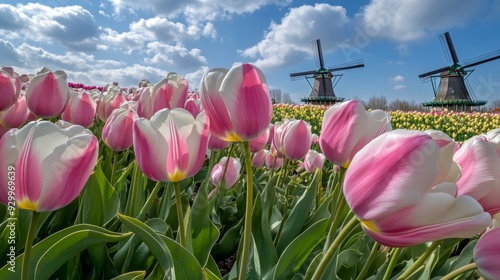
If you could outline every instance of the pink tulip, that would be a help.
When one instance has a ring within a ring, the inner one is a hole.
[[[194,116],[197,116],[203,110],[201,100],[193,98],[188,98],[190,99],[187,99],[184,105],[184,108],[188,111]]]
[[[208,149],[212,151],[218,151],[222,150],[228,146],[229,142],[223,140],[217,137],[210,133],[209,135],[208,144]]]
[[[249,64],[241,64],[228,70],[220,68],[210,70],[202,79],[200,83],[200,96],[203,106],[211,120],[210,130],[213,134],[222,139],[230,142],[243,141],[248,141],[258,136],[268,127],[272,117],[272,105],[264,74],[256,66]]]
[[[481,204],[485,211],[493,215],[500,212],[500,159],[493,144],[487,142],[483,136],[475,136],[465,141],[462,146],[455,154],[453,158],[458,164],[462,170],[462,174],[460,178],[457,182],[458,188],[458,195],[467,195],[473,197]]]
[[[390,123],[390,118],[388,114],[380,110],[374,110],[368,113],[358,100],[345,101],[347,102],[338,103],[329,108],[325,112],[319,139],[319,144],[323,153],[329,161],[342,167],[347,168],[355,154],[368,143],[382,133],[392,130]]]
[[[58,116],[63,112],[68,102],[70,89],[66,80],[66,73],[60,70],[53,72],[49,69],[44,67],[30,82],[26,92],[26,103],[29,110],[39,117],[46,118],[50,118]]]
[[[319,136],[317,134],[313,133],[312,136],[312,144],[319,144]]]
[[[97,102],[97,116],[104,122],[106,121],[114,110],[120,107],[122,103],[127,102],[125,95],[121,91],[121,89],[115,86],[110,86],[108,85],[105,91],[99,95]]]
[[[92,98],[89,93],[85,92],[81,92],[71,91],[69,101],[66,107],[60,118],[71,123],[80,125],[84,127],[90,127],[94,120],[96,112],[96,102]]]
[[[274,137],[274,133],[276,128],[276,126],[280,125],[283,122],[277,122],[273,124],[269,124],[268,129],[269,127],[269,136],[267,142],[267,144],[271,144]]]
[[[317,169],[323,169],[324,162],[325,160],[325,156],[321,153],[316,152],[318,151],[313,150],[309,150],[305,157],[304,162],[304,167],[307,172],[311,173],[315,173]]]
[[[500,267],[498,261],[500,258],[500,228],[495,228],[484,233],[479,239],[474,249],[474,259],[478,269],[479,274],[487,280],[491,280],[500,279]]]
[[[69,204],[79,195],[95,166],[98,155],[98,140],[91,132],[78,125],[74,125],[66,129],[62,129],[53,123],[45,121],[30,122],[21,129],[12,129],[0,139],[0,169],[6,171],[0,173],[0,203],[7,204],[11,195],[9,187],[13,185],[8,181],[13,181],[15,186],[15,200],[18,208],[42,212],[57,210]]]
[[[250,149],[251,153],[255,153],[263,149],[267,143],[268,137],[269,139],[269,130],[267,127],[259,136],[249,141]]]
[[[455,197],[456,187],[455,183],[435,180],[440,176],[440,159],[441,155],[439,146],[428,134],[418,131],[395,130],[381,135],[369,143],[355,155],[350,166],[346,172],[343,189],[347,203],[360,221],[365,232],[375,240],[384,245],[394,247],[412,246],[421,243],[448,238],[468,238],[486,229],[492,223],[491,215],[483,210],[480,204],[470,196],[460,195]]]
[[[272,153],[272,152],[267,153],[265,160],[266,166],[266,167],[271,170],[278,170],[283,164],[283,158],[277,157],[275,157]]]
[[[24,95],[20,95],[17,101],[14,105],[3,111],[0,111],[0,126],[7,128],[17,128],[23,125],[28,119],[29,111],[26,105],[26,101]]]
[[[306,122],[302,120],[298,120],[290,119],[292,120],[287,120],[282,124],[276,127],[274,135],[273,144],[277,150],[291,160],[296,160],[303,159],[307,153],[310,149],[312,141],[311,125]]]
[[[176,73],[169,73],[167,77],[151,87],[147,88],[141,92],[138,102],[138,116],[150,119],[157,111],[167,108],[168,109],[183,108],[188,96],[187,94],[188,90],[188,83],[186,79],[182,78]]]
[[[0,111],[4,111],[14,105],[18,99],[21,90],[20,79],[18,74],[14,72],[13,68],[9,67],[2,67],[0,70]]]
[[[113,150],[120,151],[128,149],[133,143],[133,125],[136,119],[138,119],[137,113],[134,110],[119,108],[114,110],[107,120],[103,128],[102,133],[102,138],[105,144]]]
[[[204,112],[198,115],[196,119],[188,112],[183,109],[178,108],[171,110],[163,109],[159,111],[149,120],[144,118],[140,118],[134,123],[133,142],[136,159],[139,166],[146,176],[155,181],[161,181],[176,182],[195,175],[202,167],[207,149],[209,129],[209,121]]]
[[[264,163],[265,163],[266,157],[269,152],[268,150],[263,149],[253,154],[252,161],[252,167],[256,168],[260,168],[263,167]]]
[[[221,187],[222,181],[224,178],[224,187],[227,189],[231,188],[237,181],[239,177],[241,169],[241,164],[239,159],[231,157],[228,159],[227,157],[223,157],[213,168],[211,174],[211,181],[216,187]],[[224,170],[226,170],[225,177],[224,176]],[[227,164],[227,169],[225,168]]]
[[[450,137],[442,131],[434,130],[426,130],[424,132],[431,136],[434,141],[438,144],[440,151],[440,160],[439,164],[440,170],[440,175],[436,179],[436,183],[444,181],[449,182],[455,183],[461,175],[461,170],[457,163],[453,160],[453,156],[457,143]]]

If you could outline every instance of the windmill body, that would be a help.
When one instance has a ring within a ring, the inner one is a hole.
[[[320,41],[318,38],[314,43],[313,51],[317,52],[320,68],[316,70],[294,73],[290,74],[291,79],[303,78],[310,79],[314,79],[314,83],[311,87],[311,92],[309,97],[301,98],[301,100],[307,104],[316,104],[329,105],[338,102],[342,102],[344,98],[335,96],[334,89],[334,85],[339,81],[342,76],[342,74],[335,75],[331,72],[351,69],[355,68],[364,67],[362,60],[360,60],[328,69],[326,67],[325,69]]]
[[[434,88],[434,80],[439,79],[439,87],[434,91],[435,97],[432,101],[423,103],[424,106],[428,107],[447,108],[456,111],[467,111],[471,110],[475,107],[485,105],[487,101],[476,100],[473,93],[468,88],[466,82],[467,77],[474,70],[465,70],[473,67],[500,58],[500,50],[495,51],[467,61],[462,66],[458,63],[459,61],[450,36],[448,32],[441,35],[441,39],[444,49],[449,51],[447,54],[452,58],[453,65],[441,68],[419,75],[422,81],[426,81],[431,80]]]

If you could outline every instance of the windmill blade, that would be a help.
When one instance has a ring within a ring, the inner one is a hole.
[[[314,76],[301,75],[303,76],[297,76],[291,77],[292,82],[293,81],[300,80],[311,78]]]
[[[442,73],[441,72],[449,70],[451,68],[448,66],[441,68],[422,74],[419,75],[419,79],[420,77],[421,79],[438,73]]]
[[[500,58],[500,49],[471,59],[469,59],[464,61],[464,63],[463,68],[468,67],[472,67],[481,64],[498,59]]]
[[[447,44],[445,37],[445,36],[444,32],[443,34],[439,35],[439,37],[442,49],[445,56],[446,64],[450,65],[452,64],[452,60],[448,45]]]
[[[363,60],[364,59],[358,59],[358,60],[342,64],[336,65],[327,70],[331,72],[337,71],[348,70],[346,69],[360,68],[365,66]]]
[[[445,32],[444,34],[446,42],[448,46],[453,63],[456,64],[459,62],[455,49],[453,43],[449,34],[449,32]]]
[[[319,39],[312,41],[313,51],[315,55],[315,59],[318,63],[319,61],[319,66],[320,68],[324,68],[324,63],[320,39]]]
[[[291,72],[290,77],[302,76],[307,75],[312,75],[317,73],[317,71],[315,70],[310,70],[312,71],[308,71],[300,72],[292,73]]]

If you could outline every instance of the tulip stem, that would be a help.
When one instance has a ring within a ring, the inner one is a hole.
[[[397,278],[399,280],[408,279],[408,277],[423,265],[423,264],[435,249],[440,245],[441,241],[434,241],[427,249],[415,262],[412,266],[405,271],[402,275]]]
[[[324,248],[326,248],[330,245],[336,233],[339,224],[343,214],[346,203],[342,190],[342,186],[345,175],[346,168],[341,168],[337,184],[333,193],[337,195],[337,199],[335,205],[336,209],[332,207],[332,211],[336,210],[335,212],[331,217],[332,221],[329,233],[327,237],[327,241]],[[333,198],[332,201],[333,204]]]
[[[174,182],[175,194],[176,201],[177,215],[179,226],[178,236],[179,236],[180,243],[184,248],[186,244],[185,241],[185,231],[183,214],[181,197],[180,188],[180,182]]]
[[[146,214],[146,213],[149,209],[153,203],[161,186],[161,182],[157,182],[155,186],[151,192],[149,196],[144,205],[140,211],[137,217],[138,220],[143,221],[144,221]]]
[[[451,280],[469,271],[477,269],[477,267],[476,263],[471,263],[457,269],[442,277],[441,280]]]
[[[249,258],[251,237],[251,229],[253,202],[253,181],[252,166],[250,148],[249,141],[243,142],[245,153],[245,160],[247,180],[246,198],[245,213],[244,230],[243,235],[243,249],[242,247],[240,266],[238,272],[238,279],[242,280],[246,279],[246,275],[247,271]]]
[[[372,248],[369,256],[362,269],[356,278],[356,280],[360,280],[365,279],[367,278],[365,276],[373,262],[377,254],[376,254],[380,246],[380,244],[376,242],[374,242],[374,244]]]
[[[384,275],[383,280],[389,280],[395,265],[396,265],[400,255],[402,251],[402,248],[393,248],[391,251],[391,257],[387,268]]]
[[[359,224],[356,216],[353,216],[349,222],[344,226],[330,246],[324,255],[319,264],[311,279],[311,280],[330,279],[331,277],[324,278],[323,275],[325,271],[335,255],[337,250],[353,229],[355,229]]]
[[[118,159],[118,152],[113,151],[114,156],[112,168],[111,172],[110,183],[113,188],[115,188],[114,187],[115,181],[114,183],[115,177],[116,167]]]
[[[21,279],[24,280],[28,280],[29,278],[29,264],[33,242],[33,241],[37,227],[38,222],[40,217],[40,213],[35,211],[32,211],[31,223],[30,224],[28,232],[28,235],[26,239],[25,248],[22,264],[22,275]]]

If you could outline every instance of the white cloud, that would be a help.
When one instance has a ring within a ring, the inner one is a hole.
[[[146,54],[153,56],[149,58],[144,58],[144,62],[150,64],[163,65],[175,68],[176,69],[194,69],[207,64],[206,58],[201,55],[201,50],[197,49],[193,49],[189,50],[184,47],[180,45],[170,45],[159,42],[152,42],[147,44],[147,49]]]
[[[358,15],[360,31],[369,38],[388,38],[395,41],[403,42],[417,40],[423,38],[431,31],[442,31],[449,28],[456,27],[462,27],[471,19],[476,18],[488,5],[488,0],[466,1],[462,1],[458,3],[454,0],[410,0],[406,1],[392,0],[373,0],[367,5],[366,5]]]
[[[404,77],[400,75],[395,75],[397,76],[391,77],[389,78],[389,82],[392,83],[400,83],[404,81],[405,79]]]
[[[317,39],[321,39],[322,49],[325,53],[339,48],[340,44],[344,39],[342,36],[343,29],[349,21],[344,8],[339,6],[333,6],[326,4],[317,4],[313,6],[307,5],[291,9],[289,13],[284,16],[280,24],[272,22],[262,41],[251,47],[240,52],[242,56],[256,59],[255,64],[262,69],[279,67],[288,64],[292,64],[303,59],[305,54],[310,56],[312,53],[311,41]]]
[[[392,89],[395,90],[402,90],[406,88],[406,86],[404,85],[394,85]]]

